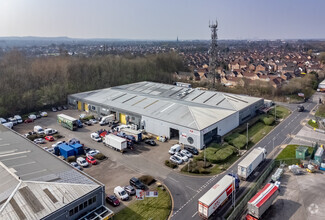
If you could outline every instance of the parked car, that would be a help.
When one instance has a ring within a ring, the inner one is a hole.
[[[181,146],[178,144],[176,144],[172,146],[169,151],[169,154],[173,155],[174,154],[177,152],[179,152],[181,150]]]
[[[133,186],[129,185],[127,186],[125,186],[124,189],[127,193],[129,196],[135,195],[136,193],[136,192]]]
[[[43,117],[47,117],[48,116],[47,112],[42,112],[39,114]]]
[[[99,122],[95,119],[90,119],[89,121],[93,124],[95,124]]]
[[[63,110],[61,106],[58,106],[57,109],[57,111],[62,111]]]
[[[8,128],[12,129],[14,125],[12,122],[6,122],[8,123],[3,123],[2,125]]]
[[[115,196],[123,201],[127,201],[129,198],[129,196],[126,192],[121,186],[118,186],[114,188],[114,194]]]
[[[13,125],[17,125],[18,123],[17,119],[13,117],[11,117],[7,119],[7,123],[11,122]],[[4,124],[5,124],[5,123],[4,122]]]
[[[194,155],[187,150],[185,149],[180,151],[182,152],[181,153],[185,155],[189,158],[192,158],[193,156]]]
[[[129,182],[131,186],[135,187],[136,189],[140,189],[144,190],[146,188],[145,186],[138,178],[132,177]]]
[[[86,116],[86,114],[80,114],[79,117],[80,119],[84,119]]]
[[[54,141],[54,137],[52,136],[45,136],[45,139],[51,142],[52,141]]]
[[[102,140],[98,133],[94,132],[95,133],[91,133],[90,138],[91,136],[91,139],[97,142],[103,141]]]
[[[36,120],[37,119],[36,115],[32,114],[28,116],[29,119]]]
[[[40,114],[36,114],[36,118],[38,119],[42,117]]]
[[[144,141],[146,142],[145,143],[152,146],[156,146],[156,142],[152,139],[148,139]]]
[[[73,145],[77,143],[81,144],[80,143],[80,142],[77,138],[73,138],[69,140],[68,143],[69,145]]]
[[[0,124],[3,124],[7,122],[7,120],[3,118],[0,118]]]
[[[91,150],[93,150],[91,148],[83,146],[85,147],[83,147],[85,154],[89,152]]]
[[[55,154],[55,152],[54,148],[50,148],[47,147],[43,148],[43,149],[50,153]]]
[[[97,164],[97,160],[91,156],[89,154],[87,157],[86,155],[86,160],[89,164],[96,165]]]
[[[34,143],[39,144],[44,144],[45,142],[44,138],[36,138],[35,140],[34,138]]]
[[[71,162],[70,165],[75,168],[81,170],[82,169],[79,165],[79,164],[75,162]]]
[[[63,105],[62,108],[63,110],[67,110],[69,108],[67,106]]]
[[[81,167],[88,167],[89,165],[87,161],[82,157],[78,157],[76,161]]]
[[[98,154],[99,152],[100,154],[100,151],[93,149],[94,150],[90,150],[90,151],[86,153],[86,156],[92,156],[92,157]]]
[[[191,146],[186,145],[185,144],[184,149],[188,151],[194,155],[198,155],[199,153],[197,149]]]
[[[58,133],[58,131],[54,129],[50,128],[48,128],[44,130],[44,133],[47,135],[52,135]]]
[[[113,206],[119,206],[120,204],[119,200],[114,196],[112,195],[107,195],[106,200],[106,202]]]
[[[52,112],[57,112],[57,111],[56,107],[53,107],[51,108]]]
[[[15,117],[18,123],[22,123],[23,121],[21,116],[19,115],[14,115],[14,119]]]
[[[29,118],[27,119],[26,120],[25,118],[24,123],[31,123],[35,120]]]
[[[184,154],[181,153],[181,152],[177,152],[174,154],[177,158],[178,157],[185,162],[189,161],[188,160],[188,157]]]
[[[54,148],[63,143],[65,143],[65,141],[59,141],[53,144],[52,145],[53,149]]]
[[[89,121],[85,121],[84,124],[89,126],[93,125],[93,123]]]
[[[182,159],[181,159],[178,157],[174,155],[173,154],[170,158],[170,161],[174,163],[179,164],[179,165],[183,163]]]

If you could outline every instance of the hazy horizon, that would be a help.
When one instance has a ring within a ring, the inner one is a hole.
[[[219,20],[218,37],[222,40],[270,40],[283,39],[290,40],[307,39],[316,40],[325,38],[325,30],[322,23],[325,19],[325,15],[322,11],[325,6],[325,1],[319,0],[308,1],[300,0],[291,1],[287,0],[262,1],[256,0],[214,0],[198,1],[181,0],[177,1],[167,0],[159,0],[155,1],[143,0],[132,1],[100,0],[89,1],[85,0],[71,0],[67,1],[61,0],[53,1],[31,0],[27,1],[23,0],[0,0],[0,37],[65,37],[83,39],[155,40],[169,41],[178,39],[183,40],[206,40],[210,39],[209,21]]]

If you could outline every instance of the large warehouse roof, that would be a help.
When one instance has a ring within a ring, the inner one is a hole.
[[[101,183],[79,171],[75,169],[55,156],[49,153],[25,138],[10,129],[0,125],[0,219],[40,219],[65,206],[71,202],[83,196],[97,188],[101,187]]]
[[[71,95],[87,103],[87,102],[100,104],[106,106],[123,110],[133,113],[150,117],[191,128],[192,129],[201,130],[240,110],[245,108],[262,99],[248,96],[230,94],[219,92],[180,87],[173,85],[149,82],[144,81],[105,89],[87,92]]]

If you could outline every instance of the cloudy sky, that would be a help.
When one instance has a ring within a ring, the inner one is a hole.
[[[209,21],[217,18],[219,23],[218,34],[220,39],[282,39],[325,38],[325,10],[325,0],[189,0],[0,0],[0,36],[38,36],[47,37],[66,36],[76,38],[105,38],[138,39],[173,40],[178,36],[180,40],[195,39],[207,39],[211,36],[208,27]]]

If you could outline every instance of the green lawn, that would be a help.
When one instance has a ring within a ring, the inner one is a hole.
[[[325,118],[325,105],[319,105],[319,106],[315,114],[316,116]]]
[[[316,121],[315,123],[311,118],[308,122],[308,124],[314,128],[317,128],[318,130],[319,127]]]
[[[296,148],[300,145],[287,145],[277,157],[276,160],[279,161],[285,161],[287,165],[292,164],[300,163],[298,162],[301,160],[297,159],[296,158]],[[308,152],[310,156],[313,152],[314,148],[313,147],[305,146],[308,147]]]
[[[171,208],[171,199],[169,194],[167,190],[162,190],[161,188],[157,187],[158,194],[158,198],[144,198],[144,200],[135,201],[130,205],[119,212],[112,218],[115,220],[137,220],[141,219],[145,220],[149,219],[156,220],[164,220],[168,218]]]
[[[276,106],[276,115],[277,119],[283,119],[287,117],[290,113],[290,110],[282,106]],[[273,108],[270,110],[270,114],[274,116],[275,114],[275,108]]]
[[[252,144],[254,145],[270,132],[275,126],[274,125],[270,126],[268,126],[261,122],[257,122],[257,123],[250,127],[248,131],[249,139],[251,143]]]

